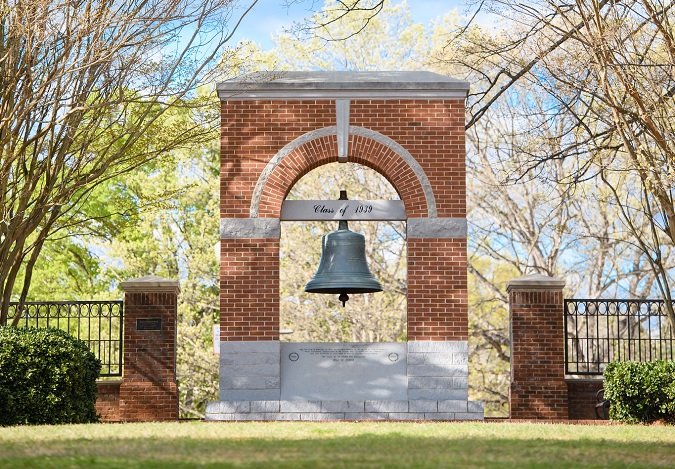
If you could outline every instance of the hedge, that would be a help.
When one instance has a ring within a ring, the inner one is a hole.
[[[628,423],[648,423],[659,420],[669,423],[675,423],[675,361],[658,360],[651,362],[614,362],[609,364],[604,372],[604,397],[611,402],[609,414],[610,419]]]
[[[17,328],[4,326],[0,328],[0,425],[83,423],[98,421],[95,406],[97,395],[97,387],[96,380],[100,372],[101,364],[85,343],[58,329]]]

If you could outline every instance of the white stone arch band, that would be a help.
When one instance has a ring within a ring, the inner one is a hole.
[[[411,154],[403,147],[392,139],[378,132],[358,126],[349,126],[349,134],[371,139],[383,145],[401,157],[411,169],[417,178],[424,193],[428,209],[428,218],[437,218],[436,202],[431,185],[423,169]],[[260,204],[263,192],[269,178],[281,161],[295,150],[310,141],[332,135],[338,135],[338,126],[329,126],[306,133],[284,146],[268,163],[261,173],[254,189],[250,207],[250,218],[258,218]]]

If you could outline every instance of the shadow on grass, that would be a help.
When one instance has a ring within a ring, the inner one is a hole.
[[[220,438],[211,440],[186,438],[164,440],[136,438],[132,439],[55,441],[33,446],[15,445],[0,449],[0,467],[5,468],[213,468],[375,468],[516,467],[520,468],[615,467],[672,467],[675,456],[675,445],[662,443],[602,441],[582,438],[577,440],[502,438],[459,438],[411,437],[392,433],[387,435],[371,434],[304,439]]]

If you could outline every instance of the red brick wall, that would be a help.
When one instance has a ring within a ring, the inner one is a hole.
[[[445,218],[466,218],[465,145],[465,108],[463,99],[431,100],[377,100],[355,99],[350,101],[350,125],[365,128],[390,138],[410,153],[426,174],[435,197],[437,216]],[[221,218],[248,218],[254,189],[262,171],[277,152],[299,137],[312,131],[336,125],[335,100],[276,100],[272,101],[233,100],[221,102]],[[409,259],[409,337],[413,340],[467,340],[468,314],[466,291],[466,239],[419,239],[409,241],[408,255]],[[273,240],[239,240],[223,240],[221,247],[221,340],[269,340],[278,338],[278,249]],[[403,158],[385,145],[372,139],[351,134],[348,159],[376,170],[390,181],[404,202],[408,218],[428,217],[429,209],[420,181]],[[292,151],[272,173],[262,193],[259,217],[278,218],[282,202],[292,187],[304,174],[321,165],[337,161],[337,143],[335,135],[309,141]],[[258,295],[252,303],[247,300],[253,291]]]
[[[296,138],[315,129],[335,125],[335,103],[329,100],[319,101],[229,101],[221,103],[221,218],[247,218],[254,188],[261,172],[276,153]],[[295,180],[318,165],[300,169],[301,173],[292,181],[284,181],[290,188]],[[335,151],[332,161],[337,161],[337,151]]]
[[[602,378],[597,380],[568,380],[567,384],[568,388],[568,396],[569,418],[581,420],[586,419],[596,419],[595,406],[597,403],[597,393],[603,386]]]
[[[279,325],[279,239],[221,239],[221,284],[220,288],[221,314],[221,340],[278,340]]]
[[[96,404],[96,411],[102,422],[116,422],[121,421],[120,408],[120,390],[121,380],[119,381],[101,381],[97,383],[98,388],[98,392]]]
[[[569,415],[568,410],[568,392],[564,377],[563,306],[562,286],[558,291],[544,291],[516,289],[509,289],[511,336],[511,374],[510,405],[511,419],[567,419]]]
[[[467,281],[466,239],[444,239],[414,238],[408,240],[408,340],[468,340],[468,304]]]
[[[123,381],[120,387],[120,416],[122,421],[139,421],[178,420],[178,392],[175,369],[177,298],[177,291],[141,291],[134,289],[127,289],[125,294],[124,341],[124,358]],[[137,319],[161,319],[161,330],[137,330]]]

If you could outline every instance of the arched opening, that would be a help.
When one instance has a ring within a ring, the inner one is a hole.
[[[281,231],[280,255],[280,340],[290,342],[398,342],[407,340],[407,249],[405,221],[349,221],[349,228],[364,235],[366,239],[366,254],[371,272],[383,284],[384,292],[352,295],[344,308],[335,295],[304,293],[305,285],[315,273],[321,256],[321,236],[337,229],[338,221],[283,221]],[[305,175],[291,188],[287,200],[333,200],[338,198],[340,190],[347,190],[350,200],[398,200],[399,196],[393,186],[381,175],[368,167],[354,163],[331,163],[318,167]]]

